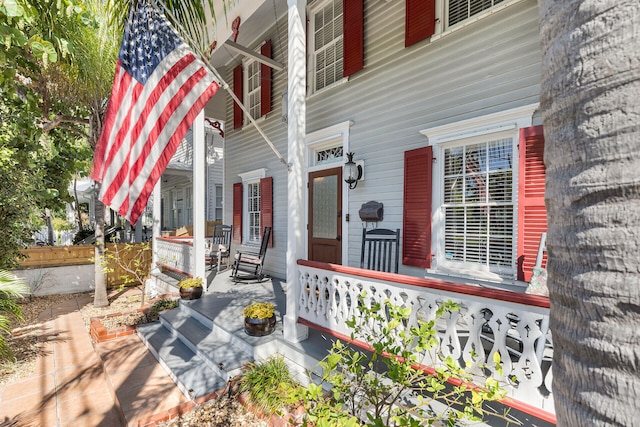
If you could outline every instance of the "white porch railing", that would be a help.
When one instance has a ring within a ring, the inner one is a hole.
[[[549,327],[549,298],[506,291],[372,271],[308,261],[298,261],[298,275],[300,283],[300,294],[297,308],[299,321],[329,331],[339,337],[349,337],[351,332],[345,322],[357,314],[357,302],[360,295],[366,291],[366,305],[377,301],[383,308],[387,299],[394,305],[413,308],[408,326],[415,326],[419,317],[427,321],[434,319],[439,305],[448,300],[458,303],[461,308],[437,322],[442,355],[451,357],[464,367],[467,360],[472,362],[471,369],[479,373],[482,365],[490,369],[493,377],[501,380],[510,398],[504,402],[546,420],[555,422],[555,413],[551,391],[553,346]],[[502,363],[502,376],[493,367],[493,357],[498,352]]]
[[[194,264],[194,256],[193,239],[190,237],[183,238],[179,237],[160,237],[156,239],[154,247],[157,253],[158,262],[164,266],[182,273],[191,274],[195,271]]]

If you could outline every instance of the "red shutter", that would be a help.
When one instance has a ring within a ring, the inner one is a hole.
[[[261,71],[260,69],[261,77],[261,116],[265,115],[271,111],[272,89],[272,68],[265,64],[261,64]],[[261,48],[261,54],[266,57],[272,58],[272,44],[270,39]]]
[[[519,158],[518,215],[518,280],[529,282],[532,274],[532,267],[535,265],[541,234],[547,230],[547,217],[544,197],[545,193],[545,168],[543,159],[544,145],[543,126],[533,127],[520,129]]]
[[[243,71],[242,64],[234,68],[233,75],[233,87],[234,93],[239,100],[243,103]],[[234,102],[234,129],[242,128],[243,123],[243,112],[241,108],[238,104]]]
[[[242,242],[242,228],[243,210],[243,183],[234,183],[233,186],[233,239],[234,243],[241,244]]]
[[[267,177],[260,180],[260,220],[263,234],[265,227],[273,227],[273,178],[271,177]],[[273,248],[273,228],[272,229],[268,246]]]
[[[364,25],[363,0],[344,0],[343,7],[343,76],[347,77],[362,69],[364,65]]]
[[[405,25],[405,47],[410,46],[433,35],[435,31],[435,0],[406,0]]]
[[[431,240],[432,232],[431,228],[432,206],[432,173],[433,155],[431,146],[405,152],[405,159],[403,231],[402,241],[403,245],[403,264],[427,268],[431,267]]]

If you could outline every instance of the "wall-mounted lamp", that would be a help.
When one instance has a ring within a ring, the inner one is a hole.
[[[347,161],[344,165],[343,171],[343,175],[345,182],[349,185],[349,189],[355,189],[358,182],[362,177],[363,170],[361,165],[357,164],[353,161],[353,157],[354,153],[346,153]]]

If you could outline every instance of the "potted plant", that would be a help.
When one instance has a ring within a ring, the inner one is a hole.
[[[244,315],[244,328],[246,333],[251,336],[265,336],[270,334],[275,330],[276,320],[274,304],[265,302],[254,302],[249,305],[244,307],[243,313]]]
[[[199,299],[201,297],[203,290],[203,282],[202,278],[198,277],[193,277],[182,279],[178,284],[179,290],[181,298],[187,300]]]

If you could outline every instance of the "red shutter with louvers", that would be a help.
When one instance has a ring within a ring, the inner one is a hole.
[[[431,145],[422,148],[405,152],[404,167],[404,200],[402,249],[403,265],[408,265],[427,268],[431,267],[431,240],[432,232],[431,228],[432,208],[432,174],[433,154]]]
[[[267,177],[260,180],[260,217],[262,233],[264,233],[264,227],[272,227],[272,231],[269,240],[268,247],[273,247],[273,234],[274,236],[273,227],[273,177]]]
[[[532,273],[532,268],[535,264],[542,233],[547,231],[547,217],[544,197],[545,193],[545,167],[543,159],[544,149],[544,138],[542,126],[527,127],[520,130],[519,157],[518,216],[518,270],[517,274],[518,280],[530,281]]]
[[[242,228],[243,210],[243,183],[234,183],[233,186],[233,239],[234,243],[241,244],[242,242]]]
[[[406,0],[405,25],[405,47],[410,46],[433,35],[435,31],[435,0]]]
[[[261,64],[260,68],[261,78],[261,105],[260,103],[262,117],[271,111],[272,89],[272,68],[265,64]],[[261,48],[261,54],[266,57],[272,58],[272,43],[269,39]]]
[[[233,87],[234,93],[239,100],[243,103],[243,71],[242,64],[238,66],[233,69]],[[234,128],[235,129],[241,128],[243,124],[243,112],[241,108],[238,104],[234,102],[233,118]]]
[[[347,77],[362,69],[364,65],[364,23],[363,0],[344,0],[343,5],[343,76]]]

